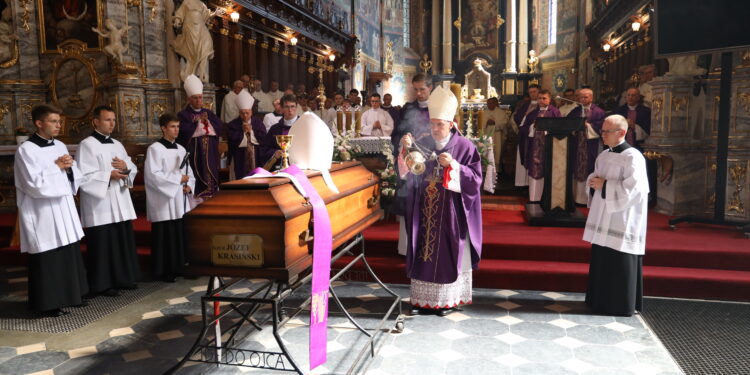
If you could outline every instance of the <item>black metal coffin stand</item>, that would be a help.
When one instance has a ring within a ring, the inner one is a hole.
[[[581,227],[585,225],[586,217],[576,210],[574,195],[573,175],[574,159],[574,148],[576,144],[574,140],[574,132],[584,129],[584,118],[566,118],[536,118],[535,129],[548,132],[545,138],[545,159],[544,188],[541,203],[527,203],[525,213],[526,218],[530,226]],[[564,179],[564,183],[559,182]]]
[[[311,282],[313,273],[308,274],[290,285],[287,281],[267,280],[259,287],[242,297],[224,295],[229,287],[245,279],[237,277],[227,281],[217,276],[210,277],[205,295],[201,297],[202,329],[194,344],[182,360],[165,373],[173,374],[187,362],[196,362],[294,372],[304,374],[303,370],[293,358],[281,338],[279,329],[312,302],[310,296],[298,306],[290,307],[284,305],[285,300],[301,287]],[[369,275],[392,297],[393,301],[375,328],[369,329],[363,328],[345,308],[331,284],[328,292],[340,310],[357,329],[369,338],[349,368],[348,373],[355,373],[360,362],[367,357],[368,348],[371,357],[375,356],[375,340],[390,329],[382,329],[397,307],[394,332],[399,333],[403,331],[404,319],[401,309],[401,298],[387,287],[375,274],[365,258],[365,248],[362,234],[358,234],[346,243],[333,251],[331,264],[346,254],[355,256],[348,264],[329,279],[332,284],[361,260]],[[238,332],[246,324],[258,331],[270,320],[272,324],[273,336],[281,351],[277,352],[243,349],[238,345],[248,336],[239,337]],[[233,312],[239,315],[238,320],[216,334],[217,321]],[[271,314],[262,321],[256,320],[253,316],[264,305],[270,306]],[[215,302],[224,303],[223,310],[215,310]],[[215,288],[215,280],[219,286]]]

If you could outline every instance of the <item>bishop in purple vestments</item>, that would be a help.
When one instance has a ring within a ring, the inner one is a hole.
[[[260,141],[266,136],[266,131],[265,127],[260,119],[252,116],[252,110],[254,99],[249,93],[243,90],[237,97],[237,106],[239,110],[239,116],[227,124],[227,136],[229,153],[233,161],[235,178],[240,179],[248,175],[249,171],[253,170],[259,166],[257,162],[261,153]]]
[[[193,74],[185,78],[185,89],[188,95],[188,105],[181,111],[177,115],[180,121],[180,127],[177,142],[190,152],[190,164],[195,174],[196,179],[195,190],[195,197],[210,198],[218,191],[219,183],[219,154],[218,150],[219,138],[223,126],[222,122],[215,113],[203,107],[202,83]]]
[[[431,136],[418,142],[418,148],[428,154],[424,173],[419,175],[408,172],[400,176],[405,179],[408,192],[406,207],[407,256],[406,260],[407,274],[411,280],[410,301],[413,306],[412,314],[434,312],[443,317],[456,309],[458,305],[472,303],[472,269],[477,269],[481,257],[482,227],[480,190],[482,181],[481,158],[473,143],[459,134],[453,121],[458,102],[450,91],[437,87],[430,97]],[[402,138],[402,150],[408,149],[414,140],[409,134]],[[405,164],[406,153],[399,153],[399,164]]]

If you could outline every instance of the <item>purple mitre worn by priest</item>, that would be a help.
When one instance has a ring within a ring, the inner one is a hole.
[[[408,172],[400,176],[407,179],[408,196],[406,202],[407,258],[407,275],[411,280],[410,301],[414,308],[411,313],[435,312],[442,317],[453,311],[458,305],[472,303],[472,269],[477,269],[481,255],[482,227],[480,190],[482,181],[481,158],[474,144],[456,131],[453,119],[457,106],[457,100],[450,91],[437,87],[431,95],[429,101],[432,135],[418,142],[420,150],[436,154],[438,161],[428,155],[424,173],[419,175]],[[399,154],[399,164],[405,164],[406,150]],[[445,167],[439,161],[449,161]]]
[[[222,131],[222,122],[215,113],[202,107],[203,103],[202,93],[204,84],[194,75],[190,75],[185,80],[184,86],[188,97],[189,104],[181,111],[177,115],[180,121],[180,128],[177,143],[185,147],[190,154],[190,164],[196,176],[195,197],[207,198],[211,197],[218,191],[219,181],[219,153],[218,149],[219,137]]]
[[[227,131],[228,150],[233,162],[235,179],[239,179],[244,177],[257,167],[263,165],[258,163],[262,154],[261,149],[260,141],[264,139],[266,135],[266,129],[261,119],[252,116],[252,108],[255,100],[247,91],[243,90],[237,96],[236,100],[239,111],[239,116],[226,125]],[[247,123],[249,129],[245,128]]]

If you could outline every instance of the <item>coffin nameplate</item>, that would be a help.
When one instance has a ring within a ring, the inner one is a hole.
[[[211,257],[213,265],[259,267],[263,267],[263,242],[261,236],[253,234],[218,234],[212,236]]]

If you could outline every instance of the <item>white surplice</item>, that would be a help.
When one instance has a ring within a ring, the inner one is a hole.
[[[393,130],[394,126],[393,120],[388,112],[380,108],[376,109],[370,109],[364,112],[361,117],[361,135],[374,136],[390,136]],[[380,129],[374,129],[373,127],[374,123],[380,121]]]
[[[647,209],[649,188],[645,160],[640,151],[632,147],[619,153],[613,152],[608,149],[599,154],[596,160],[594,172],[587,178],[587,182],[592,178],[597,176],[606,179],[605,198],[602,198],[602,190],[596,190],[593,195],[589,195],[589,203],[590,209],[583,238],[587,242],[630,254],[641,255],[645,253],[645,243],[647,224]]]
[[[17,204],[19,216],[21,252],[34,254],[58,248],[79,241],[84,235],[76,208],[74,198],[80,184],[84,178],[76,163],[71,167],[72,181],[68,178],[68,173],[60,169],[55,163],[56,158],[69,153],[66,147],[62,142],[54,140],[51,146],[41,147],[31,141],[27,141],[18,147],[14,160],[14,172]]]
[[[152,222],[156,222],[179,219],[190,209],[190,204],[184,204],[187,197],[183,194],[181,181],[182,175],[186,174],[190,177],[187,184],[194,192],[195,178],[188,162],[187,167],[179,168],[186,153],[185,148],[178,144],[172,143],[177,148],[168,148],[160,142],[156,142],[148,147],[144,168],[144,175],[147,203],[147,219]]]
[[[222,103],[221,114],[221,119],[224,123],[228,123],[239,116],[239,108],[237,105],[237,95],[234,91],[230,91],[224,98]]]
[[[80,142],[76,157],[78,166],[85,178],[80,187],[81,224],[85,228],[137,219],[130,194],[130,190],[137,174],[137,167],[131,160],[122,144],[118,141],[111,138],[112,143],[103,143],[94,136],[89,136]],[[130,172],[127,178],[118,180],[111,180],[112,161],[115,157],[124,160]],[[105,137],[99,133],[98,137]]]

